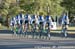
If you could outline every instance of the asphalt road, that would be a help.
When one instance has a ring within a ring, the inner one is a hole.
[[[17,37],[19,36],[12,36],[13,34],[10,30],[8,31],[9,30],[2,31],[4,30],[0,31],[0,49],[75,49],[75,34],[70,35],[72,34],[68,34],[68,37],[67,38],[63,37],[62,38],[62,34],[52,33],[51,35],[51,39],[50,40],[46,39],[32,39],[31,35],[28,39],[24,37],[19,37],[21,36]],[[31,37],[31,38],[30,39],[30,37]]]
[[[24,38],[12,37],[10,33],[8,36],[8,34],[6,35],[5,33],[4,35],[0,35],[0,49],[75,49],[75,38],[67,38],[55,37],[51,37],[51,40],[41,39],[30,39]]]

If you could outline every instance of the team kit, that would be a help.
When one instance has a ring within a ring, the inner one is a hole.
[[[45,16],[41,15],[35,15],[25,14],[27,15],[21,14],[19,14],[17,15],[16,16],[11,18],[10,21],[10,26],[12,31],[17,34],[24,34],[28,32],[29,32],[33,33],[38,32],[39,34],[44,33],[48,34],[50,36],[51,31],[50,33],[52,27],[53,27],[52,23],[53,25],[52,17],[49,15]],[[69,24],[69,20],[68,16],[64,14],[62,17],[62,22],[61,20],[62,26],[62,31],[66,37],[67,35],[67,25]]]

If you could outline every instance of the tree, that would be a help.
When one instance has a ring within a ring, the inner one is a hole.
[[[0,12],[1,12],[1,16],[6,16],[6,22],[8,22],[8,15],[7,17],[8,13],[9,8],[8,10],[9,7],[9,3],[5,0],[3,0],[1,5]],[[9,25],[7,24],[6,24],[7,26]]]
[[[20,0],[19,3],[20,8],[24,10],[25,11],[27,12],[25,13],[33,13],[33,12],[35,9],[35,4],[33,3],[36,3],[32,1],[34,0]]]
[[[63,10],[64,9],[60,6],[61,0],[17,0],[17,2],[13,4],[11,4],[12,0],[3,0],[3,2],[0,7],[0,14],[6,17],[8,17],[5,19],[7,20],[9,16],[10,17],[15,16],[16,15],[20,13],[22,13],[20,12],[27,14],[25,13],[36,14],[39,13],[37,14],[42,13],[43,15],[47,15],[48,13],[53,16],[59,15],[60,16]],[[7,22],[8,22],[9,21],[7,21]]]
[[[54,16],[59,15],[60,16],[64,9],[64,8],[60,6],[61,0],[40,0],[39,4],[40,3],[39,7],[40,5],[41,9],[40,7],[41,10],[39,10],[44,12],[44,14],[47,14],[48,11],[50,15]]]
[[[6,24],[4,25],[9,26],[9,22],[8,24],[9,21],[9,18],[13,16],[14,16],[19,13],[21,9],[17,6],[16,5],[12,5],[8,0],[2,0],[2,3],[0,8],[0,12],[1,16],[4,16]]]
[[[69,17],[70,19],[73,13],[74,15],[75,13],[75,0],[63,0],[60,5],[65,8],[65,10],[69,11],[68,12]],[[72,19],[69,20],[71,21]]]

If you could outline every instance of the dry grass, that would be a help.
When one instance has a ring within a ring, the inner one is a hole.
[[[61,33],[62,27],[57,27],[56,32],[55,30],[51,30],[52,33]],[[74,30],[75,30],[75,26],[73,27],[68,27],[68,30]],[[67,31],[69,32],[67,33],[71,34],[75,34],[75,32],[74,31],[72,32]],[[58,30],[59,30],[59,31],[58,32]]]
[[[68,30],[75,30],[75,26],[73,27],[68,27]],[[61,30],[63,28],[61,27],[57,27],[57,30]]]
[[[9,29],[7,27],[0,24],[0,30],[4,30]]]
[[[75,30],[75,26],[73,27],[69,27],[68,30]]]

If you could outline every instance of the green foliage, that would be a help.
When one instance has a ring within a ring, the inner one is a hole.
[[[56,16],[57,15],[61,15],[61,14],[63,10],[64,9],[60,6],[61,0],[20,0],[19,3],[18,2],[16,6],[15,4],[12,8],[12,4],[9,4],[11,3],[7,1],[9,0],[4,0],[3,2],[2,9],[6,11],[5,12],[1,11],[2,13],[6,13],[4,15],[10,14],[8,15],[12,16],[15,15],[21,12],[25,13],[29,13],[34,14],[42,12],[44,15],[48,15],[47,14],[49,11],[50,15]]]
[[[72,12],[70,13],[75,13],[75,0],[63,0],[60,5],[66,9],[66,10]]]
[[[24,13],[24,14],[28,13],[33,14],[38,14],[45,15],[49,14],[54,17],[57,16],[63,15],[62,14],[64,10],[69,11],[69,13],[70,15],[75,14],[75,0],[18,0],[20,1],[15,3],[17,4],[11,4],[12,1],[10,0],[2,0],[2,4],[0,4],[1,5],[0,8],[0,15],[2,16],[6,16],[4,18],[8,19],[6,18],[10,17],[11,19],[11,17],[16,15],[20,13]]]
[[[65,8],[65,10],[69,11],[68,12],[69,18],[70,18],[70,22],[73,20],[71,16],[75,15],[75,0],[63,0],[60,5]]]

